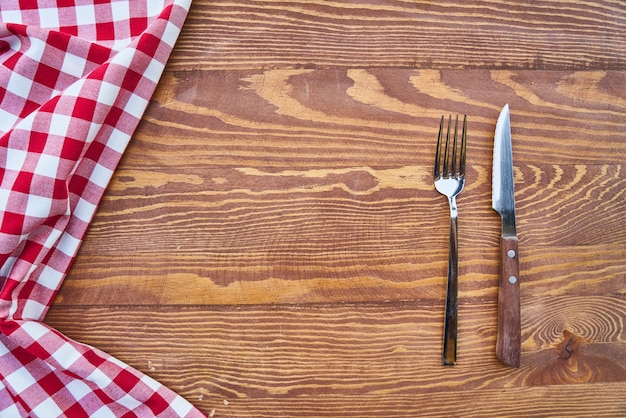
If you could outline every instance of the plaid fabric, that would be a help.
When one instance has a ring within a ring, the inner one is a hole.
[[[157,382],[97,349],[71,340],[42,322],[70,266],[107,185],[154,91],[190,6],[190,0],[0,0],[0,416],[72,416],[204,416],[189,403]]]

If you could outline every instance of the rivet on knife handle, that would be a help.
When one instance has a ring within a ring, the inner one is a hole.
[[[518,241],[517,237],[501,237],[500,278],[498,301],[498,331],[496,345],[496,356],[504,363],[512,367],[519,367],[521,354],[521,333],[519,269]]]

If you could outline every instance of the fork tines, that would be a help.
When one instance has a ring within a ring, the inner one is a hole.
[[[445,133],[445,144],[443,139],[444,133],[444,116],[441,116],[435,160],[437,162],[434,167],[434,178],[447,177],[464,177],[465,173],[466,147],[467,115],[464,115],[461,136],[460,155],[457,160],[457,152],[458,146],[457,142],[458,134],[458,114],[454,122],[454,129],[452,139],[452,153],[450,153],[450,146],[452,123],[451,115],[449,115],[447,126]],[[441,159],[441,152],[445,153]]]

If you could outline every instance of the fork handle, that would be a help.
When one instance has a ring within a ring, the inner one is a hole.
[[[446,303],[442,360],[442,365],[455,365],[456,359],[458,308],[458,219],[453,212],[450,221],[450,228],[449,251],[447,281]]]
[[[520,366],[521,344],[520,293],[518,242],[518,238],[514,236],[508,236],[506,237],[501,237],[500,278],[498,301],[498,329],[496,345],[496,355],[503,363],[516,368]]]

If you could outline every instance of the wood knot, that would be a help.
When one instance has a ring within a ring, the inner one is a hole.
[[[583,338],[574,334],[568,330],[564,330],[563,335],[563,340],[556,348],[558,354],[560,358],[564,360],[568,360],[574,356],[578,351],[580,347],[584,341]]]

